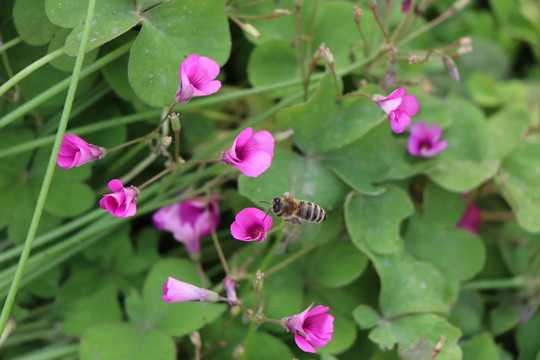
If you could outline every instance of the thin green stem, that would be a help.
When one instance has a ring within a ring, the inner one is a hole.
[[[274,273],[279,271],[295,261],[306,254],[312,250],[316,247],[316,246],[312,244],[303,248],[283,261],[277,264],[267,271],[265,273],[266,277]]]
[[[139,190],[141,190],[157,180],[169,173],[173,168],[174,167],[170,167],[165,169],[145,182],[139,186],[138,187]],[[145,167],[147,166],[146,164]]]
[[[523,288],[527,286],[528,282],[527,277],[523,276],[517,276],[512,278],[506,279],[499,279],[481,280],[473,281],[463,284],[461,287],[462,290],[499,290],[504,289]]]
[[[155,160],[158,155],[159,154],[155,152],[150,152],[145,159],[141,161],[132,169],[128,173],[121,177],[120,181],[124,184],[128,182],[143,171]],[[170,170],[172,169],[168,168],[163,171],[157,175],[147,181],[138,187],[140,191],[141,190],[148,185],[154,181],[167,174]]]
[[[296,28],[297,32],[296,37],[296,45],[298,58],[298,62],[300,67],[301,77],[302,82],[305,82],[306,78],[305,65],[305,56],[302,36],[301,23],[301,5],[295,5],[295,10]],[[307,97],[307,92],[304,93],[304,99],[308,98]]]
[[[0,87],[0,96],[7,92],[10,88],[17,84],[23,79],[35,71],[48,63],[52,60],[60,56],[64,53],[64,46],[63,48],[58,49],[35,61],[13,76]]]
[[[276,239],[272,246],[266,254],[264,258],[259,267],[262,271],[266,273],[265,270],[268,266],[274,257],[275,251],[279,245],[280,245],[284,238],[284,232],[280,232],[276,234]],[[281,228],[285,225],[284,221],[280,226]]]
[[[56,166],[56,161],[64,133],[66,129],[72,105],[75,95],[84,58],[86,46],[88,42],[95,5],[96,0],[89,0],[86,19],[79,48],[64,107],[64,112],[62,116],[49,162],[31,222],[24,245],[24,248],[20,258],[14,278],[0,316],[0,333],[3,331],[10,314],[26,263],[30,254],[32,245],[39,223]]]
[[[0,129],[8,125],[12,122],[21,117],[49,99],[65,90],[72,83],[73,75],[61,81],[47,90],[27,102],[23,105],[15,109],[1,118],[0,119]],[[112,51],[84,69],[78,74],[78,80],[82,79],[105,66],[107,64],[128,52],[131,46],[131,43],[127,43]]]
[[[369,8],[373,11],[372,12],[377,24],[382,32],[385,39],[387,43],[390,43],[390,40],[386,31],[378,16],[377,9],[376,7],[371,7]]]
[[[10,48],[22,42],[22,38],[21,37],[17,37],[5,43],[1,46],[0,47],[0,52],[2,52],[2,53],[6,51]]]
[[[137,143],[146,141],[147,140],[151,137],[150,135],[146,135],[129,141],[120,145],[107,149],[106,150],[107,154],[108,153],[124,148]]]
[[[246,340],[244,343],[244,351],[242,355],[241,360],[246,360],[250,358],[250,354],[252,346],[253,338],[256,328],[257,322],[252,318],[249,326],[247,335]]]

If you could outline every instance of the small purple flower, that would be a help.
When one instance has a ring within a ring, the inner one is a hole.
[[[470,232],[473,234],[478,234],[482,216],[481,209],[475,205],[474,201],[470,201],[462,216],[457,225],[457,227],[461,228]]]
[[[253,129],[250,127],[242,131],[235,140],[231,148],[222,154],[222,162],[228,165],[232,165],[248,177],[257,177],[269,168],[274,154],[274,139],[268,131],[259,131],[253,135]]]
[[[408,140],[408,151],[412,156],[431,157],[444,150],[447,146],[447,140],[438,140],[442,134],[442,129],[436,124],[427,127],[425,122],[418,122],[411,126],[409,139]]]
[[[316,353],[316,348],[325,346],[332,338],[334,327],[333,323],[334,317],[326,312],[329,312],[329,307],[322,306],[320,305],[311,310],[313,303],[304,311],[297,315],[282,319],[282,322],[289,332],[295,332],[295,341],[299,348],[305,352]]]
[[[237,214],[235,220],[231,226],[231,233],[234,238],[244,241],[252,241],[257,240],[261,242],[264,240],[268,231],[273,226],[273,221],[271,216],[267,216],[267,214],[261,210],[256,208],[245,208]]]
[[[411,6],[411,0],[403,0],[402,3],[401,12],[404,14],[406,14],[409,10]]]
[[[171,277],[168,277],[168,281],[163,285],[163,300],[166,302],[217,302],[219,299],[219,295],[212,291],[194,286],[194,285],[177,280]]]
[[[388,116],[392,130],[396,133],[400,133],[406,130],[411,121],[410,116],[416,115],[419,109],[419,105],[414,95],[405,95],[407,89],[403,87],[397,89],[387,97],[376,95],[373,98],[376,103]]]
[[[72,134],[68,134],[63,137],[58,156],[57,163],[61,168],[66,169],[74,167],[78,167],[86,163],[101,159],[105,154],[105,149],[88,143],[76,135]]]
[[[207,211],[205,198],[193,198],[188,200],[166,206],[158,210],[152,217],[154,225],[160,230],[166,230],[172,233],[174,238],[185,245],[188,253],[198,253],[200,249],[200,239],[204,236],[208,235],[217,228],[219,221],[219,210],[215,201],[209,201]]]
[[[236,293],[236,290],[237,284],[235,280],[231,278],[228,277],[224,279],[223,284],[223,288],[225,289],[227,296],[227,298],[233,302],[229,302],[230,306],[234,307],[236,306],[235,302],[238,301]]]
[[[120,180],[114,179],[107,184],[109,188],[114,194],[107,194],[101,199],[99,204],[102,209],[106,209],[113,215],[119,217],[127,217],[135,215],[136,211],[136,205],[135,201],[139,195],[139,191],[136,187],[132,186],[124,188]]]
[[[196,54],[192,54],[184,60],[184,61],[181,65],[179,73],[180,79],[180,87],[176,95],[176,101],[179,103],[184,103],[188,101],[193,97],[204,96],[212,94],[218,91],[221,86],[221,82],[217,80],[214,80],[220,72],[220,67],[216,62],[206,57],[200,57]]]

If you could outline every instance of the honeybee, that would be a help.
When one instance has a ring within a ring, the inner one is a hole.
[[[283,217],[285,221],[300,225],[300,219],[311,222],[320,223],[325,221],[327,217],[326,212],[318,205],[312,202],[304,200],[296,200],[286,192],[283,198],[274,198],[271,205],[270,211],[279,217]]]

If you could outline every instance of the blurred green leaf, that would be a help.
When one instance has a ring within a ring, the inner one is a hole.
[[[362,241],[366,243],[369,249],[379,254],[389,254],[397,252],[402,248],[400,232],[400,225],[402,221],[413,213],[413,206],[406,192],[397,187],[389,186],[381,195],[373,196],[358,194],[354,198],[349,204],[347,221],[349,230],[354,242],[358,247],[358,242]]]
[[[129,324],[113,323],[103,323],[90,328],[85,332],[81,340],[81,345],[80,356],[82,360],[116,360],[120,359],[143,360],[154,358],[159,354],[159,359],[166,360],[172,360],[176,359],[176,347],[174,341],[166,334],[158,329],[146,329],[142,330],[135,326]]]
[[[256,47],[251,54],[247,70],[249,82],[255,87],[269,85],[289,81],[293,79],[299,78],[299,69],[297,62],[296,54],[290,43],[274,40],[270,40]],[[274,97],[281,97],[301,91],[300,83],[296,88],[286,89],[280,89],[267,95]]]
[[[366,305],[360,305],[353,311],[353,317],[358,325],[363,329],[368,329],[373,327],[377,325],[381,320],[381,319],[378,313],[370,307]]]
[[[462,345],[463,355],[463,360],[489,360],[498,358],[498,353],[496,345],[494,339],[489,333],[485,333],[485,332],[472,338]]]
[[[44,0],[17,0],[13,9],[13,20],[18,32],[24,41],[31,45],[37,46],[47,44],[51,39],[58,28],[50,22],[46,15],[45,11]]]
[[[500,163],[499,159],[489,159],[490,145],[486,130],[488,125],[483,114],[472,103],[454,97],[449,100],[453,121],[452,127],[445,131],[444,137],[448,142],[447,148],[438,155],[438,161],[435,170],[429,173],[430,178],[438,184],[448,190],[456,192],[467,192],[493,176],[498,169]]]
[[[405,240],[405,248],[418,258],[431,262],[437,266],[445,276],[454,280],[463,281],[471,278],[481,270],[484,264],[486,255],[484,246],[480,238],[465,230],[457,228],[457,224],[461,215],[460,210],[465,206],[465,202],[460,195],[447,192],[432,184],[426,189],[424,206],[423,211],[427,216],[416,215],[411,219]],[[456,267],[456,263],[461,264]]]
[[[338,96],[332,75],[329,71],[322,79],[318,91],[307,103],[281,110],[277,115],[277,121],[284,128],[291,128],[295,131],[292,140],[305,154],[311,155],[321,153],[347,145],[360,138],[384,119],[382,111],[372,101],[362,97],[347,98],[342,101],[338,101]]]
[[[496,336],[504,333],[514,328],[518,323],[525,310],[525,305],[521,303],[521,301],[511,296],[504,296],[498,305],[490,311],[489,315],[490,331]]]
[[[457,300],[448,316],[449,322],[460,328],[464,336],[467,336],[477,334],[482,330],[483,322],[483,315],[484,311],[483,300],[479,294],[475,292],[465,291],[461,291]]]
[[[517,327],[516,335],[516,339],[518,350],[519,355],[517,359],[521,360],[538,359],[538,355],[540,354],[540,344],[538,341],[538,334],[540,330],[540,312],[536,312],[532,317],[525,322],[521,324]]]
[[[495,179],[504,197],[508,202],[516,214],[517,221],[525,230],[535,233],[540,231],[540,223],[538,219],[540,216],[540,209],[537,205],[540,201],[540,179],[536,174],[540,168],[540,139],[536,136],[530,136],[522,141],[517,149],[508,156],[503,162],[500,170]]]
[[[343,242],[333,242],[318,246],[317,248],[306,255],[304,265],[310,277],[324,285],[332,288],[341,287],[350,283],[362,274],[368,263],[368,258],[351,244]]]
[[[381,348],[391,348],[397,344],[400,355],[405,358],[429,359],[434,348],[440,340],[443,334],[446,338],[440,353],[437,356],[437,360],[458,360],[462,359],[462,353],[460,348],[457,344],[457,340],[461,334],[460,330],[448,323],[445,319],[434,314],[412,314],[395,319],[389,320],[372,330],[369,335],[370,339],[378,343]]]

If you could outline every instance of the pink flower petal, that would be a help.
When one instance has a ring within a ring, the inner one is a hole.
[[[305,352],[314,353],[316,353],[316,349],[301,335],[298,333],[296,333],[295,336],[295,341],[298,347]]]

